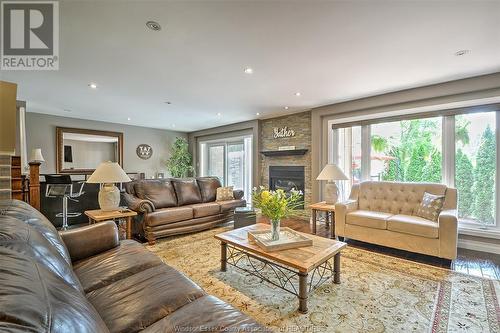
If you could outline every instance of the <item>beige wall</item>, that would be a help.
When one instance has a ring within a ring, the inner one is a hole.
[[[15,154],[16,146],[16,133],[17,123],[16,119],[17,115],[16,107],[17,85],[13,83],[2,81],[0,81],[0,154],[11,155]]]
[[[170,157],[170,148],[176,137],[187,137],[186,133],[111,123],[55,116],[28,112],[26,116],[27,147],[29,152],[35,148],[41,148],[46,162],[41,165],[41,173],[56,173],[56,126],[111,131],[123,133],[124,146],[123,153],[124,170],[127,172],[145,172],[148,178],[154,177],[157,172],[163,172],[168,175],[164,161]],[[139,144],[149,144],[153,149],[153,156],[147,160],[140,159],[136,154],[136,149]]]

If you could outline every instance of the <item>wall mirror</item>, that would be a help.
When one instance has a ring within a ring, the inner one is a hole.
[[[86,174],[91,174],[101,162],[110,161],[116,162],[123,167],[123,134],[118,132],[101,131],[95,130],[70,128],[56,127],[56,151],[57,165],[56,169],[57,173]]]

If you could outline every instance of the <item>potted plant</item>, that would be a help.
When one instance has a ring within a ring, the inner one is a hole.
[[[281,220],[291,214],[302,205],[302,192],[294,189],[287,194],[281,189],[274,191],[266,190],[262,185],[261,187],[252,189],[252,200],[254,207],[261,209],[263,215],[270,219],[272,228],[272,232],[271,234],[272,240],[279,240],[280,224]]]
[[[172,150],[171,157],[166,161],[166,165],[169,172],[172,177],[178,178],[182,178],[190,176],[194,174],[194,169],[192,165],[192,156],[188,149],[188,142],[185,138],[177,137],[174,142],[172,146]]]

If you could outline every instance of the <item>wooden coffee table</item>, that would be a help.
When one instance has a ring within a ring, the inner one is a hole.
[[[258,245],[249,242],[247,235],[249,230],[263,230],[270,229],[270,225],[258,223],[254,225],[217,234],[215,238],[221,241],[221,271],[226,271],[227,263],[238,268],[297,296],[299,300],[299,311],[307,314],[307,300],[309,295],[318,287],[325,282],[333,278],[334,283],[340,283],[340,252],[348,245],[343,242],[304,233],[305,236],[313,239],[313,246],[270,252],[263,251]],[[263,273],[267,270],[271,277]]]

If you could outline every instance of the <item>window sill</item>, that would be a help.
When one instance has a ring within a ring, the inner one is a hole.
[[[486,238],[500,239],[500,230],[494,228],[485,230],[483,229],[479,229],[467,227],[460,227],[459,225],[459,234],[461,234],[479,237]]]

